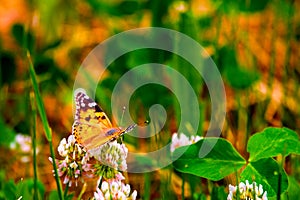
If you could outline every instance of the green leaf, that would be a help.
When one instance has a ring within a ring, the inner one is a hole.
[[[35,70],[31,60],[30,54],[31,53],[27,52],[27,56],[29,61],[29,71],[31,79],[34,92],[36,100],[37,106],[41,119],[45,132],[46,137],[49,142],[52,141],[52,132],[50,127],[48,121],[42,98],[39,91],[37,79]]]
[[[24,25],[22,24],[18,24],[18,23],[13,25],[11,31],[12,35],[15,39],[19,46],[25,49],[26,48],[31,52],[33,51],[35,44],[35,38],[31,31],[27,31]]]
[[[52,190],[54,191],[51,191],[49,196],[49,200],[54,200],[59,199],[59,195],[57,191],[56,190]]]
[[[299,198],[300,194],[300,186],[296,179],[293,177],[289,176],[288,179],[289,183],[288,192],[287,196],[288,194],[288,199],[293,200],[295,200]]]
[[[16,184],[17,188],[16,194],[17,198],[18,198],[22,196],[22,199],[33,199],[33,194],[31,190],[30,189],[30,185],[32,181],[28,180],[21,180]]]
[[[172,156],[174,161],[173,164],[176,170],[181,171],[179,172],[187,173],[202,177],[215,181],[219,180],[232,173],[240,169],[246,162],[244,158],[239,154],[229,142],[224,139],[220,138],[205,138],[194,144],[187,146],[181,147],[175,150]],[[210,144],[211,150],[205,157],[201,158],[199,157],[199,153],[202,147],[208,146],[205,146]]]
[[[27,51],[27,56],[29,64],[29,72],[32,83],[33,88],[36,102],[37,106],[40,116],[45,132],[46,137],[49,142],[50,147],[50,151],[52,159],[53,160],[55,160],[54,147],[53,149],[52,138],[52,131],[49,125],[46,113],[42,99],[41,95],[39,91],[36,75],[29,51]],[[53,167],[58,190],[58,193],[60,198],[58,199],[64,199],[62,191],[62,186],[59,178],[58,177],[58,173],[56,165],[56,162],[52,162]]]
[[[17,189],[17,188],[13,180],[10,180],[5,183],[4,184],[3,189],[4,195],[6,198],[7,199],[17,199],[16,193]]]
[[[43,47],[42,48],[40,51],[44,53],[45,52],[49,50],[51,50],[58,47],[63,41],[62,39],[55,39],[55,40],[48,44],[47,44]]]
[[[250,70],[237,66],[233,66],[231,67],[227,67],[225,70],[225,74],[224,74],[228,82],[233,88],[238,89],[246,89],[248,88],[254,83],[258,80],[259,80],[259,76],[258,72]]]
[[[258,184],[260,184],[263,186],[263,190],[267,192],[267,196],[270,197],[274,196],[277,194],[278,186],[279,171],[282,171],[281,178],[281,187],[280,185],[281,190],[281,194],[287,190],[288,186],[288,181],[287,176],[284,170],[283,169],[279,170],[279,166],[278,164],[274,159],[270,158],[264,158],[266,159],[257,160],[259,161],[249,163],[246,168],[245,168],[241,174],[241,181],[244,182],[248,180],[250,184],[254,181]]]
[[[300,154],[300,142],[297,133],[287,128],[278,128],[270,127],[265,129],[261,132],[257,133],[250,137],[248,143],[247,150],[250,154],[249,162],[254,161],[264,158],[272,157],[280,155],[288,156],[291,153]]]

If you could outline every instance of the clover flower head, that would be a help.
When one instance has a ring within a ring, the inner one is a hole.
[[[112,200],[122,199],[127,200],[136,199],[137,193],[136,191],[131,192],[130,184],[124,184],[123,182],[125,178],[120,171],[125,171],[127,168],[126,157],[127,159],[128,150],[124,144],[120,144],[115,141],[106,143],[95,149],[87,150],[76,142],[74,135],[70,135],[67,139],[65,137],[61,140],[57,150],[59,154],[63,159],[55,161],[57,165],[58,172],[58,176],[63,178],[63,183],[71,186],[75,182],[76,187],[79,180],[84,181],[83,176],[92,177],[99,177],[98,186],[100,186],[94,193],[93,200],[104,199],[114,199]],[[53,162],[52,158],[48,159]]]
[[[129,184],[124,184],[122,181],[124,178],[121,173],[120,173],[123,178],[122,180],[116,179],[111,179],[106,181],[102,181],[100,188],[97,188],[95,193],[94,191],[94,200],[102,200],[106,199],[119,200],[135,200],[137,195],[137,191],[135,189],[131,194],[131,188]]]
[[[172,152],[174,152],[176,148],[183,146],[189,145],[197,142],[203,138],[204,137],[196,136],[192,136],[189,138],[184,134],[183,133],[177,134],[179,133],[174,133],[172,136],[172,138],[170,150]]]
[[[86,152],[80,145],[75,142],[75,139],[73,135],[70,135],[67,141],[64,137],[61,141],[58,147],[58,151],[60,156],[64,158],[63,160],[56,160],[56,163],[58,167],[58,174],[60,177],[64,177],[64,179],[63,183],[65,184],[69,184],[70,187],[74,181],[76,186],[77,186],[78,179],[84,180],[82,179],[82,175],[91,176],[89,172],[89,171],[93,171],[91,165],[87,163],[89,159],[89,155]],[[48,159],[52,162],[52,157]]]
[[[100,146],[100,147],[89,151],[89,154],[92,156],[102,164],[111,167],[111,168],[123,171],[127,170],[127,165],[126,160],[128,152],[127,148],[124,144],[120,144],[116,142],[118,141],[114,141],[112,142],[106,143]]]
[[[237,199],[237,189],[238,191],[239,199],[242,200],[255,200],[253,199],[260,200],[267,200],[267,191],[263,191],[263,187],[260,183],[258,187],[256,182],[253,182],[251,185],[247,179],[244,184],[244,182],[240,182],[238,187],[230,184],[229,187],[229,193],[227,197],[227,200],[233,200]]]
[[[14,141],[10,144],[10,148],[14,150],[17,150],[21,155],[21,162],[26,163],[30,161],[30,159],[32,151],[32,141],[30,136],[21,134],[17,134]],[[37,147],[37,152],[38,154],[39,150]]]
[[[173,6],[173,7],[177,12],[182,13],[183,13],[187,12],[188,8],[188,6],[186,2],[184,1],[175,1],[172,6]]]

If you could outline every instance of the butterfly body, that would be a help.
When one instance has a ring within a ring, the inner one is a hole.
[[[85,91],[80,91],[75,94],[76,110],[74,119],[75,118],[72,131],[78,143],[82,145],[88,150],[96,148],[108,142],[115,140],[122,135],[132,130],[136,126],[135,124],[130,126],[125,129],[122,129],[118,127],[113,127],[109,119],[100,106],[98,106],[96,102],[86,95]]]

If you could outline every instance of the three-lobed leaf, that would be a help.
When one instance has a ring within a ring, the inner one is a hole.
[[[183,173],[187,173],[206,178],[212,180],[216,181],[221,179],[230,174],[238,170],[247,163],[245,160],[234,148],[227,140],[220,138],[206,138],[201,140],[196,143],[189,146],[180,147],[174,151],[172,156],[174,160],[173,165],[175,169]],[[211,145],[210,151],[205,157],[201,158],[199,157],[199,153],[202,147],[205,141],[205,145]]]
[[[265,129],[261,132],[255,134],[251,136],[248,142],[247,150],[250,154],[249,162],[252,162],[264,158],[272,157],[280,155],[288,156],[291,153],[300,154],[300,142],[297,133],[287,128],[278,128],[270,127]]]
[[[281,194],[287,190],[288,186],[288,179],[286,174],[284,170],[280,170],[278,164],[274,159],[270,158],[265,158],[259,160],[255,162],[250,162],[241,174],[241,181],[244,182],[248,180],[250,184],[254,181],[258,184],[260,184],[263,186],[263,190],[268,192],[267,193],[267,197],[271,197],[276,195],[278,190],[278,183],[280,171],[282,171],[281,173],[280,192]]]

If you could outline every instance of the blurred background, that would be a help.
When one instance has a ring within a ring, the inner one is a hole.
[[[29,75],[26,48],[30,51],[38,79],[49,122],[53,132],[54,148],[58,146],[60,140],[70,134],[73,121],[72,100],[74,79],[81,63],[91,50],[101,42],[120,32],[140,27],[164,27],[179,31],[191,37],[204,47],[216,64],[223,78],[226,90],[227,110],[226,120],[221,135],[230,141],[243,156],[247,157],[246,144],[251,134],[263,130],[266,126],[287,127],[299,133],[300,127],[300,83],[300,11],[300,2],[291,0],[238,0],[189,0],[185,1],[171,0],[115,0],[111,1],[93,0],[80,1],[58,0],[37,1],[33,0],[3,0],[0,5],[0,160],[0,180],[2,185],[9,180],[16,182],[33,176],[32,160],[28,149],[21,149],[29,142],[21,136],[19,148],[15,137],[19,134],[30,136],[32,124],[29,93],[32,89]],[[122,56],[109,66],[106,77],[99,82],[96,99],[111,118],[110,99],[115,84],[125,72],[138,65],[151,62],[166,64],[175,68],[187,78],[195,91],[200,94],[199,100],[201,119],[197,135],[205,135],[210,119],[210,98],[206,87],[200,75],[192,72],[188,63],[172,54],[163,51],[139,50]],[[167,112],[168,120],[159,136],[147,139],[124,138],[131,151],[143,151],[154,149],[169,142],[172,134],[177,130],[180,120],[177,100],[169,90],[158,85],[145,85],[136,91],[131,98],[130,111],[133,119],[140,123],[148,118],[148,109],[154,104],[162,104]],[[165,172],[158,171],[142,175],[133,174],[129,176],[129,181],[143,199],[151,199],[176,196],[176,180],[164,179]],[[39,178],[47,194],[56,187],[52,172],[52,166],[48,159],[50,153],[41,122],[37,122],[38,163],[38,172]],[[295,158],[289,158],[286,169],[288,173],[292,162]]]

